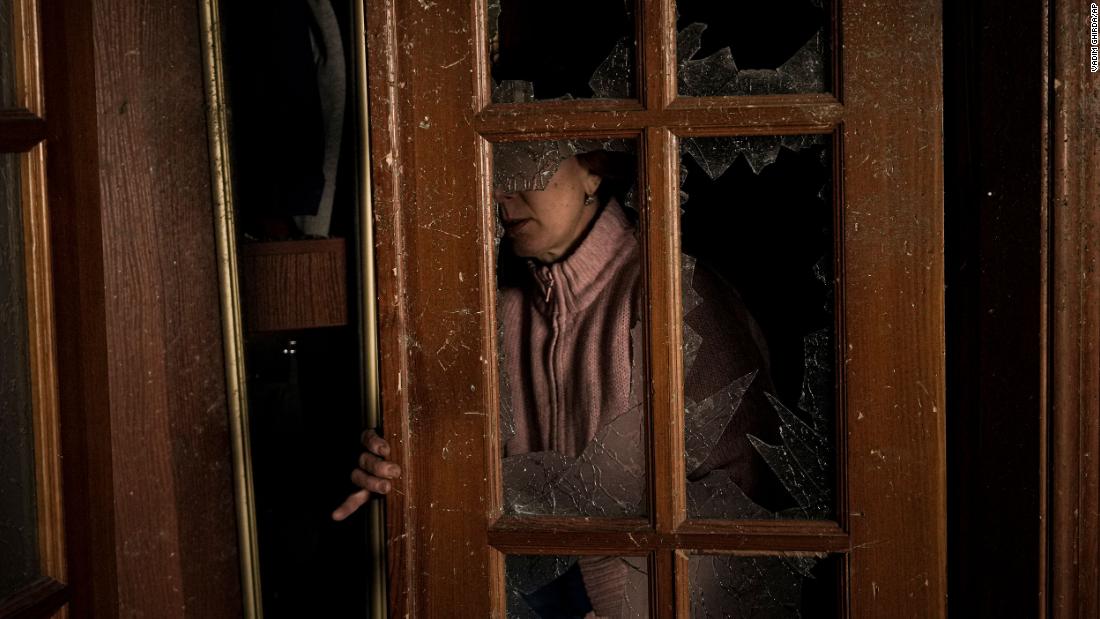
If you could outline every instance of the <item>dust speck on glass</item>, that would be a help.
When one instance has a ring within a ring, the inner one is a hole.
[[[9,109],[15,107],[15,87],[13,33],[14,8],[11,0],[0,0],[0,109]]]
[[[835,369],[833,247],[830,171],[831,136],[814,135],[684,138],[681,142],[681,224],[684,251],[682,280],[685,389],[685,447],[689,517],[697,518],[780,518],[829,519],[835,512]],[[722,305],[714,303],[719,291],[727,290],[734,296]]]
[[[489,55],[493,85],[492,99],[493,103],[522,103],[543,100],[599,98],[635,98],[635,9],[633,0],[490,0],[488,6]]]
[[[0,432],[0,559],[0,600],[28,584],[39,576],[33,416],[30,385],[22,207],[19,174],[19,155],[3,154],[0,158],[0,351]]]
[[[507,617],[515,619],[581,618],[593,612],[599,617],[620,618],[635,618],[648,617],[648,562],[644,557],[534,555],[507,555],[505,562]]]
[[[826,92],[830,87],[830,67],[829,14],[827,0],[782,0],[747,2],[735,2],[708,0],[677,0],[677,32],[678,93],[687,96],[753,95]]]
[[[694,619],[723,619],[731,617],[824,619],[836,616],[836,582],[840,560],[836,555],[747,556],[727,555],[690,555],[688,565],[691,607],[690,616]]]

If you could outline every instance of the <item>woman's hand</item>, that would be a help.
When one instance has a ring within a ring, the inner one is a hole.
[[[353,513],[369,499],[371,493],[386,494],[392,489],[392,480],[401,476],[401,468],[396,464],[385,460],[390,455],[390,445],[372,430],[368,430],[363,433],[361,441],[366,450],[360,455],[357,468],[351,474],[351,481],[362,489],[348,496],[344,502],[332,513],[333,520],[342,521]]]

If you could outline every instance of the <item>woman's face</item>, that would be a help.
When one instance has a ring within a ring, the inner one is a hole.
[[[543,191],[507,192],[498,188],[494,190],[494,198],[500,206],[500,214],[506,237],[511,238],[513,251],[519,256],[536,259],[545,263],[554,262],[570,250],[585,230],[598,208],[598,204],[594,197],[586,202],[586,196],[594,196],[600,182],[600,177],[590,172],[574,157],[564,160]]]

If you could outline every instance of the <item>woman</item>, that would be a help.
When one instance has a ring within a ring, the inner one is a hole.
[[[640,248],[634,224],[619,202],[633,183],[632,156],[603,150],[574,155],[562,161],[542,190],[494,191],[504,232],[499,269],[498,317],[502,326],[501,349],[502,401],[513,426],[505,429],[505,502],[510,503],[508,459],[527,454],[555,453],[568,464],[582,460],[612,421],[633,414],[641,425],[643,394],[640,330],[643,298]],[[688,478],[700,482],[718,470],[758,503],[769,504],[777,495],[763,461],[745,438],[750,432],[766,440],[775,438],[775,423],[763,395],[768,387],[766,349],[736,294],[718,278],[684,256],[685,331],[708,335],[698,350],[688,350],[688,361],[706,358],[685,368],[685,393],[688,405]],[[604,490],[592,497],[573,497],[567,514],[624,516],[645,504],[643,441],[624,440],[610,461],[624,469],[599,471],[604,481],[622,478],[618,493]],[[586,557],[577,562],[591,607],[597,616],[622,616],[627,567],[621,560]],[[354,511],[374,492],[385,494],[401,469],[385,460],[389,446],[374,434],[363,437],[367,448],[352,479],[361,488],[332,514],[338,521]],[[640,463],[637,484],[623,461]],[[527,505],[532,513],[551,513],[549,506]]]

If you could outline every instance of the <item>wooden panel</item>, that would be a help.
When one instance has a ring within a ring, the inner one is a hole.
[[[572,522],[541,518],[537,519],[508,519],[494,526],[489,533],[489,543],[501,551],[544,554],[605,553],[627,554],[635,550],[668,551],[675,549],[763,551],[846,552],[850,549],[849,536],[833,523],[756,521],[736,522],[694,522],[675,532],[654,531],[642,521],[613,521],[604,523],[585,520]]]
[[[410,500],[413,490],[408,414],[408,401],[404,385],[408,383],[409,369],[406,355],[408,338],[408,308],[404,291],[406,260],[402,214],[403,197],[399,149],[402,145],[401,98],[397,83],[397,33],[394,0],[366,3],[370,129],[376,262],[379,347],[379,388],[381,397],[382,433],[391,445],[391,459],[402,467],[404,474],[397,487],[386,499],[388,602],[391,617],[416,616],[416,598],[412,593],[415,577],[414,550],[416,513]]]
[[[146,5],[127,0],[81,1],[44,7],[50,178],[62,409],[72,571],[75,590],[73,613],[78,616],[122,615],[231,617],[240,615],[239,575],[229,463],[227,420],[202,84],[197,3],[187,1]]]
[[[602,135],[626,134],[650,127],[669,127],[680,133],[716,134],[716,129],[726,133],[773,133],[776,127],[783,127],[791,133],[820,132],[832,128],[842,116],[843,108],[832,95],[776,95],[766,97],[709,98],[679,98],[664,108],[641,110],[635,104],[615,106],[610,104],[567,107],[559,101],[521,106],[493,106],[477,115],[476,130],[485,135],[526,135],[537,137],[569,133],[592,133]]]
[[[346,246],[344,238],[317,240],[242,243],[239,257],[241,301],[244,315],[243,321],[246,328],[255,331],[288,330],[343,325],[347,323],[347,289]]]
[[[843,129],[843,212],[841,266],[847,346],[841,351],[847,384],[849,507],[853,550],[851,558],[851,616],[944,617],[946,582],[944,411],[943,246],[941,110],[940,4],[929,0],[900,6],[886,1],[870,2],[843,15],[845,118]]]
[[[1051,305],[1048,311],[1050,323],[1052,445],[1051,570],[1051,616],[1057,618],[1100,616],[1100,471],[1095,454],[1100,453],[1100,208],[1100,191],[1095,178],[1100,165],[1100,73],[1090,73],[1089,8],[1085,2],[1054,2],[1051,39],[1053,98],[1051,139],[1052,169],[1050,215]]]
[[[396,232],[403,290],[395,291],[381,279],[382,294],[396,291],[410,316],[405,333],[386,332],[386,323],[396,317],[382,315],[383,365],[384,404],[394,405],[395,390],[408,400],[385,412],[387,423],[407,405],[409,427],[397,456],[407,469],[397,489],[416,510],[409,534],[414,570],[400,570],[417,617],[450,617],[458,607],[466,617],[489,617],[492,592],[488,586],[490,574],[503,569],[488,548],[488,445],[493,444],[489,417],[496,412],[490,394],[496,381],[494,361],[486,347],[494,330],[492,313],[485,310],[495,280],[490,253],[487,191],[480,186],[486,154],[472,128],[473,107],[488,95],[477,91],[474,45],[481,42],[472,2],[435,3],[396,2],[393,23],[414,25],[396,29],[397,73],[384,72],[384,79],[396,81],[401,141],[398,153],[376,155],[384,164],[399,166],[400,207],[395,224],[382,204],[379,217],[388,220],[378,236],[382,244]],[[394,365],[392,337],[398,337],[404,359]],[[408,612],[394,604],[391,614]],[[394,368],[401,378],[392,383]],[[390,265],[379,263],[380,274]]]

